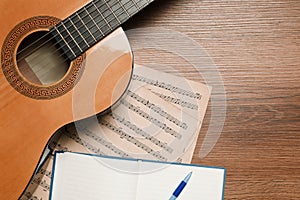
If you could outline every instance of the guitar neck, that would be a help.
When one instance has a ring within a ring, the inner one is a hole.
[[[51,28],[50,32],[66,56],[69,60],[73,60],[84,52],[109,34],[134,15],[151,3],[154,0],[94,0],[89,3],[55,26]]]

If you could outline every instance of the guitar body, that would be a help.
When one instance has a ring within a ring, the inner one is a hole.
[[[126,89],[130,80],[133,65],[132,54],[125,34],[120,27],[88,50],[81,56],[63,66],[63,70],[59,66],[65,59],[58,54],[57,58],[52,58],[53,47],[43,46],[46,41],[33,48],[30,44],[40,39],[33,36],[27,42],[23,42],[27,37],[37,32],[45,33],[52,26],[70,15],[88,2],[87,0],[74,0],[70,1],[54,0],[34,0],[22,1],[0,0],[0,7],[1,28],[0,33],[1,65],[2,69],[0,75],[0,199],[16,199],[20,196],[32,177],[45,147],[55,131],[66,124],[78,120],[94,115],[107,109],[120,98]],[[59,72],[57,77],[51,72],[52,81],[47,79],[48,63],[54,63]],[[37,47],[42,51],[36,51]],[[41,74],[37,74],[41,71],[45,71]],[[35,63],[44,63],[39,65]]]

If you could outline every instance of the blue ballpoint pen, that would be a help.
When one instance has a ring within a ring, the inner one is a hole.
[[[186,185],[190,178],[192,174],[192,172],[190,172],[181,182],[175,190],[172,195],[169,199],[170,200],[176,200],[177,198],[180,194]]]

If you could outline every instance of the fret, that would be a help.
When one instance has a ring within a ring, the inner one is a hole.
[[[100,12],[103,16],[106,21],[112,29],[113,30],[116,26],[120,25],[116,19],[116,18],[113,13],[109,4],[104,0],[101,1],[105,3],[98,7],[98,8]],[[112,2],[111,0],[110,2]]]
[[[116,14],[115,15],[115,11],[119,9],[118,4],[112,1],[108,2],[110,3],[106,2],[106,0],[103,0],[108,8],[111,12],[112,15],[114,16],[118,23],[117,25],[120,25],[121,23],[118,18]]]
[[[140,10],[147,6],[150,2],[149,0],[133,0],[139,9]]]
[[[125,3],[123,5],[125,9],[130,14],[128,15],[132,16],[138,12],[138,8],[136,7],[132,1],[133,0],[124,0]]]
[[[72,44],[72,46],[70,45],[72,47],[73,51],[75,49],[80,52],[82,52],[82,50],[78,42],[75,40],[73,32],[75,31],[74,26],[73,28],[71,21],[70,23],[69,19],[67,19],[61,22],[62,25],[63,23],[63,25],[66,29],[68,33],[68,36],[65,36],[66,42],[67,40],[69,44],[73,43]]]
[[[51,33],[62,49],[70,61],[72,60],[84,52],[96,43],[106,36],[131,17],[146,6],[154,0],[92,0],[92,1],[51,29]]]
[[[113,30],[109,23],[108,23],[106,18],[104,17],[104,13],[103,11],[102,13],[103,9],[100,9],[102,5],[105,5],[103,4],[102,3],[98,9],[98,6],[100,2],[99,0],[97,3],[94,3],[92,0],[92,2],[95,6],[99,14],[101,15],[102,19],[109,28],[111,30]],[[107,31],[102,31],[105,32]],[[106,11],[105,9],[104,11]]]
[[[75,15],[70,16],[70,17],[63,21],[68,29],[72,37],[79,47],[81,52],[82,53],[84,49],[88,48],[87,44],[86,43],[83,38],[83,37],[80,33],[82,30],[80,32],[79,28],[81,28],[79,24],[79,20],[77,16]]]
[[[93,25],[90,23],[92,22],[89,18],[88,13],[84,10],[86,9],[81,9],[80,11],[76,13],[80,20],[86,30],[84,33],[81,34],[87,34],[85,35],[84,36],[85,40],[87,41],[89,46],[90,46],[95,42],[97,41],[91,32],[90,29]]]
[[[72,49],[76,49],[76,51],[82,52],[82,50],[76,41],[73,37],[69,30],[64,23],[65,22],[61,22],[61,25],[63,25],[57,28],[60,30],[61,34],[64,38],[68,44]],[[64,28],[64,31],[61,31],[62,28]]]
[[[75,57],[76,57],[76,54],[75,53],[69,45],[65,40],[63,36],[60,33],[56,26],[54,26],[51,30],[52,35],[56,36],[60,36],[58,37],[62,39],[58,39],[57,37],[54,38],[58,41],[62,41],[65,43],[61,44],[60,44],[64,51],[68,57],[68,58]],[[70,51],[72,55],[67,54],[69,53]],[[65,49],[65,47],[68,47],[68,49]],[[54,31],[57,33],[56,35],[54,32]]]
[[[142,8],[136,4],[138,3],[134,0],[132,0],[136,8],[139,10]],[[137,1],[140,2],[142,1]]]
[[[86,45],[87,46],[83,46],[84,50],[85,49],[90,47],[89,40],[89,39],[91,36],[88,31],[81,18],[77,12],[75,12],[75,16],[72,18],[76,20],[76,23],[73,22],[73,24],[75,27],[77,31]]]
[[[104,20],[102,16],[100,15],[99,11],[93,1],[92,1],[90,5],[89,3],[87,7],[86,5],[86,8],[90,14],[90,15],[95,23],[102,36],[105,36],[106,34],[106,32],[101,29],[108,30],[109,30],[109,26],[107,24]]]
[[[120,3],[122,7],[126,12],[127,14],[128,12],[128,16],[131,17],[133,16],[129,14],[131,13],[129,13],[127,8],[129,7],[127,5],[126,7],[124,6],[132,1],[130,0],[120,0],[119,3],[119,5]]]
[[[86,7],[84,7],[85,10],[88,14],[89,19],[90,19],[88,23],[94,24],[92,25],[88,25],[92,33],[97,41],[103,37],[101,36],[105,36],[98,25],[99,24],[95,22],[97,21],[95,21],[97,17],[98,16],[96,12],[96,8],[91,4],[90,4]],[[97,16],[95,16],[96,13]]]
[[[120,2],[121,1],[116,2],[118,3],[118,7],[116,6],[114,7],[117,7],[113,10],[118,19],[119,23],[121,24],[127,20],[129,17],[130,19],[130,17],[129,13],[128,13]]]
[[[123,15],[124,13],[130,18],[131,17],[125,8],[123,4],[124,3],[120,3],[123,1],[118,1],[118,2],[120,5],[124,12]],[[125,18],[125,17],[124,16],[124,18]]]

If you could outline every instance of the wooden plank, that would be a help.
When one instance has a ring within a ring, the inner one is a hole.
[[[211,112],[211,106],[208,110],[193,159],[193,163],[222,166],[227,167],[227,175],[225,193],[225,199],[300,199],[298,188],[300,188],[300,82],[300,2],[296,0],[283,1],[279,0],[219,1],[180,0],[174,1],[169,1],[157,1],[138,16],[126,24],[126,29],[153,27],[162,27],[183,33],[201,45],[207,52],[213,60],[222,76],[227,94],[227,106],[226,121],[222,134],[214,148],[204,159],[199,159],[199,151],[210,122]],[[186,77],[195,80],[199,80],[199,74],[183,59],[163,51],[144,49],[135,52],[135,62],[139,64],[149,64],[158,63],[164,66],[171,66],[173,71],[178,70]],[[161,35],[157,40],[163,41],[162,37],[169,37]],[[177,41],[179,46],[181,41]]]

